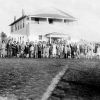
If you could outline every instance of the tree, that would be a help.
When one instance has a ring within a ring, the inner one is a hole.
[[[7,37],[6,33],[2,32],[1,33],[1,40],[2,40],[6,41]]]

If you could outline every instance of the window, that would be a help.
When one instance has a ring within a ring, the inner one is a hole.
[[[64,20],[64,23],[67,23],[67,20]]]
[[[48,19],[49,23],[49,24],[53,24],[53,19]]]
[[[35,22],[39,24],[39,18],[35,18]]]
[[[27,17],[27,20],[29,20],[29,17]]]
[[[23,23],[23,29],[24,27],[24,21]]]
[[[23,21],[23,29],[25,25],[24,24],[24,18]]]
[[[17,29],[17,24],[15,22],[15,32]]]
[[[22,21],[20,21],[20,29],[22,29]]]
[[[18,24],[18,31],[19,29],[19,22]]]

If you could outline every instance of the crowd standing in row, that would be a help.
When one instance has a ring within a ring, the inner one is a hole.
[[[94,56],[98,56],[99,58],[100,54],[100,47],[95,45],[96,46],[89,46],[85,44],[83,46],[82,44],[80,45],[76,43],[72,43],[68,44],[69,43],[54,42],[50,44],[51,43],[45,42],[37,42],[39,43],[33,42],[29,42],[23,43],[25,42],[20,43],[16,41],[12,41],[10,39],[7,43],[4,41],[3,40],[0,46],[0,55],[3,59],[3,57],[7,57],[11,58],[10,57],[31,58],[81,58],[79,57],[83,56],[87,58],[92,58]]]

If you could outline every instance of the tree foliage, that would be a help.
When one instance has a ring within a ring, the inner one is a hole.
[[[7,37],[6,33],[2,32],[1,33],[1,40],[5,40],[4,41],[8,38]]]

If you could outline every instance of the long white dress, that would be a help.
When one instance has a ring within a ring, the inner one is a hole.
[[[5,51],[6,47],[6,44],[4,43],[2,43],[1,47],[2,51],[1,49],[1,54],[4,58],[6,54],[6,49]]]
[[[97,55],[100,56],[100,47],[98,47],[97,51]]]
[[[52,50],[53,57],[55,57],[57,52],[56,49],[56,44],[53,44],[53,52]]]

